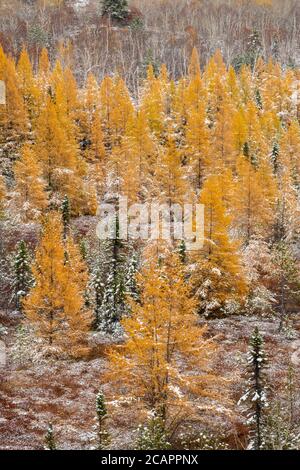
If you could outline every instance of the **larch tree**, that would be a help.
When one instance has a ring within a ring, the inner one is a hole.
[[[225,167],[234,168],[235,161],[234,144],[233,123],[231,117],[233,113],[233,104],[232,104],[228,93],[224,85],[222,82],[216,79],[214,89],[219,99],[215,104],[215,111],[212,107],[213,113],[213,124],[211,134],[211,144],[214,149],[214,155],[213,166],[221,170]]]
[[[246,283],[243,274],[241,263],[237,249],[239,244],[230,240],[229,235],[230,217],[226,214],[221,192],[220,178],[217,176],[211,176],[206,181],[203,187],[200,197],[200,202],[205,206],[205,240],[203,249],[193,255],[196,266],[192,276],[192,280],[194,287],[194,291],[198,300],[198,310],[199,314],[211,317],[228,315],[232,313],[236,313],[240,308],[247,291]]]
[[[246,157],[242,156],[237,159],[237,168],[238,180],[233,202],[234,212],[234,223],[240,237],[247,245],[252,237],[268,237],[272,232],[272,228],[273,218],[276,206],[276,199],[277,193],[275,180],[269,163],[263,161],[260,168],[256,168],[250,163]],[[256,210],[259,206],[260,210]]]
[[[287,135],[285,134],[276,148],[274,145],[273,153],[274,171],[276,175],[278,189],[277,196],[275,219],[274,228],[274,239],[276,243],[280,242],[282,240],[288,240],[292,242],[297,239],[299,231],[298,221],[299,215],[298,192],[294,177],[297,174],[291,168],[289,153],[286,146],[287,141],[286,139]],[[283,143],[283,147],[281,147],[281,142]]]
[[[4,179],[1,174],[0,177],[0,220],[3,215],[4,208],[6,199],[6,192],[7,194],[6,188],[5,181],[4,183]]]
[[[145,113],[150,129],[158,139],[162,138],[165,125],[164,121],[165,115],[165,103],[164,96],[161,83],[159,79],[155,77],[153,67],[150,65],[147,72],[147,78],[145,81],[142,99],[141,101],[140,112]]]
[[[50,354],[65,354],[75,357],[85,354],[87,350],[87,336],[91,322],[91,314],[85,310],[83,297],[77,267],[75,273],[71,262],[67,261],[70,254],[66,252],[66,248],[63,243],[63,229],[60,215],[56,213],[50,213],[45,220],[41,240],[36,253],[36,258],[32,268],[35,283],[24,303],[24,310],[27,320],[34,326],[36,333],[43,341]]]
[[[104,131],[104,140],[106,148],[110,150],[115,146],[119,145],[126,129],[127,123],[130,118],[134,113],[134,108],[126,85],[122,79],[118,76],[113,79],[110,77],[105,77],[100,86],[101,117]]]
[[[300,161],[299,157],[300,145],[300,128],[299,123],[293,120],[287,130],[283,135],[280,144],[280,161],[284,168],[289,169],[290,174],[291,176],[292,182],[299,190],[300,184]]]
[[[156,147],[150,134],[150,130],[147,121],[146,116],[143,112],[137,111],[137,113],[128,120],[126,131],[122,143],[123,155],[124,157],[121,162],[121,166],[123,178],[123,192],[126,191],[130,197],[129,187],[133,188],[134,203],[138,200],[145,200],[150,192],[150,184],[154,165],[156,161]]]
[[[102,127],[102,123],[100,113],[99,111],[95,111],[91,124],[90,135],[90,142],[91,142],[88,154],[90,159],[93,163],[97,163],[102,164],[104,163],[106,152],[105,154],[104,137]],[[101,166],[102,172],[105,169]]]
[[[42,169],[39,164],[35,150],[33,146],[26,144],[23,148],[21,154],[21,159],[17,161],[14,167],[14,173],[16,182],[12,197],[13,211],[17,210],[22,221],[27,222],[33,220],[39,219],[43,212],[48,207],[48,201],[46,191],[45,193],[46,185],[42,176]]]
[[[94,214],[96,210],[96,201],[94,188],[85,183],[86,169],[85,163],[79,154],[79,148],[75,138],[74,129],[70,124],[70,120],[64,103],[55,102],[48,96],[44,107],[43,107],[37,122],[37,129],[36,152],[39,156],[42,165],[44,178],[46,179],[52,200],[55,207],[60,204],[63,197],[68,196],[72,207],[73,215],[77,215],[82,213],[89,214]]]
[[[263,134],[261,122],[257,107],[253,101],[250,101],[247,105],[245,112],[245,118],[247,126],[247,136],[246,141],[244,147],[244,154],[246,158],[250,161],[253,166],[257,167],[263,160],[268,153],[268,147]]]
[[[168,140],[165,147],[161,149],[161,154],[158,158],[156,165],[156,172],[154,180],[154,191],[158,200],[171,206],[173,204],[181,204],[184,202],[190,202],[192,197],[189,185],[185,175],[184,167],[182,165],[180,152],[176,145],[175,135],[169,134]]]
[[[37,106],[39,103],[39,96],[40,92],[35,80],[30,59],[26,50],[23,49],[20,56],[17,66],[18,79],[21,93],[22,93],[25,108],[31,120],[33,120],[36,116],[38,111]]]
[[[211,157],[211,152],[209,138],[209,131],[206,124],[206,111],[204,103],[200,103],[197,109],[193,109],[189,112],[186,129],[186,149],[185,151],[189,159],[189,170],[191,173],[191,178],[196,192],[199,192],[202,186],[203,180],[212,164]]]
[[[142,415],[150,411],[160,418],[164,429],[168,434],[172,433],[178,424],[186,419],[199,417],[198,412],[204,404],[203,397],[210,397],[212,409],[218,398],[218,387],[223,381],[213,373],[210,362],[216,355],[216,344],[212,338],[207,337],[207,327],[197,325],[196,304],[189,294],[189,289],[185,282],[181,264],[176,255],[167,252],[162,256],[157,256],[156,249],[152,249],[139,278],[141,285],[141,299],[139,303],[132,302],[131,316],[121,321],[126,335],[125,343],[111,349],[109,356],[110,364],[109,378],[114,396],[120,403],[131,402]],[[191,376],[189,370],[195,371]]]
[[[27,127],[27,117],[22,96],[17,77],[16,65],[13,59],[5,55],[1,46],[0,47],[0,80],[5,81],[6,91],[6,105],[0,107],[0,125],[2,125],[6,136],[20,141],[20,137],[26,133]]]

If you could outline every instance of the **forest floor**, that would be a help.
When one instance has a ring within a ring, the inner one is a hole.
[[[49,423],[53,424],[59,449],[93,449],[95,434],[95,398],[100,386],[107,390],[110,384],[102,384],[102,375],[108,366],[103,347],[95,349],[93,355],[85,361],[62,361],[35,363],[28,365],[15,364],[9,353],[14,344],[16,328],[20,318],[5,314],[0,317],[3,324],[6,318],[7,335],[4,340],[6,344],[8,359],[6,367],[0,367],[0,450],[20,449],[29,450],[43,448],[45,432]],[[222,375],[233,380],[230,393],[234,407],[246,388],[244,376],[249,337],[257,325],[263,334],[269,362],[268,376],[274,392],[284,383],[295,345],[295,341],[300,339],[300,330],[294,329],[292,337],[278,332],[278,319],[261,319],[254,317],[233,317],[226,319],[209,321],[209,333],[218,336],[216,340],[221,347],[214,369]],[[134,437],[131,419],[129,414],[121,419],[114,419],[111,423],[113,434],[113,449],[128,449],[132,444]],[[221,419],[218,424],[219,430],[231,433],[238,445],[242,446],[243,422],[242,414],[236,416],[235,435]],[[299,366],[296,375],[299,376]]]

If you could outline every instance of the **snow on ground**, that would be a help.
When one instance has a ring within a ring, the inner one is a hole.
[[[49,423],[53,424],[59,448],[66,449],[88,449],[93,447],[93,438],[95,431],[95,398],[100,386],[104,385],[104,391],[108,389],[108,384],[101,384],[103,373],[108,366],[102,350],[98,348],[90,360],[76,362],[64,361],[53,363],[34,364],[29,367],[18,368],[10,362],[5,369],[0,370],[0,432],[1,436],[0,449],[39,449],[43,447],[45,431]],[[231,387],[231,397],[236,411],[236,404],[245,389],[243,374],[248,346],[248,340],[255,326],[259,327],[265,338],[270,367],[268,372],[270,380],[275,391],[282,386],[293,351],[293,342],[300,339],[300,333],[295,331],[292,340],[278,333],[278,321],[267,319],[263,320],[252,317],[234,317],[230,319],[214,320],[209,322],[209,333],[218,336],[217,340],[220,345],[219,357],[214,366],[216,371],[229,378],[234,378]],[[127,408],[122,419],[118,418],[110,424],[114,438],[113,448],[125,449],[129,448],[133,440],[131,417]],[[239,441],[245,431],[242,425],[242,416],[237,415],[234,431],[226,428],[221,416],[215,424],[219,429],[233,435],[240,432]],[[8,327],[7,344],[10,350],[13,341],[16,324],[15,318]]]

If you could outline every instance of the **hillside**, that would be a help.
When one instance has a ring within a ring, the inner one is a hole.
[[[300,176],[300,132],[299,1],[195,1],[93,0],[80,2],[58,1],[0,2],[0,316],[0,449],[144,450],[299,450],[300,253],[299,206]]]

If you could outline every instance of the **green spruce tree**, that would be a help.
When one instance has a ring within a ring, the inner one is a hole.
[[[62,217],[64,233],[64,237],[66,240],[69,231],[71,218],[70,203],[69,198],[66,196],[65,196],[62,203],[61,208]]]
[[[22,300],[28,293],[33,284],[33,279],[30,266],[31,262],[28,250],[26,243],[23,240],[19,242],[15,256],[13,265],[14,271],[14,278],[13,282],[14,290],[14,296],[16,300],[16,305],[18,309],[22,309]]]
[[[132,298],[133,300],[138,301],[139,299],[140,294],[137,281],[138,265],[139,265],[137,253],[134,253],[131,258],[129,263],[125,277],[125,289],[126,295]]]
[[[113,334],[120,326],[120,321],[126,309],[125,300],[126,292],[125,283],[126,267],[125,244],[120,238],[120,229],[118,216],[116,217],[115,224],[114,237],[110,240],[106,241],[104,245],[104,251],[105,265],[104,269],[105,275],[105,279],[103,287],[103,292],[102,301],[99,313],[99,329]]]
[[[187,260],[187,253],[186,244],[184,240],[182,240],[179,245],[178,250],[179,257],[182,263],[185,264],[186,264]]]
[[[114,20],[120,21],[125,20],[128,15],[128,1],[126,0],[102,0],[102,15],[106,15],[110,17]]]
[[[57,450],[52,424],[49,424],[46,434],[45,439],[45,450]]]
[[[154,412],[153,412],[146,425],[139,427],[138,431],[137,450],[147,450],[145,451],[154,450],[167,450],[171,448],[171,445],[168,440],[165,428],[165,424],[161,417]]]
[[[265,374],[266,362],[266,358],[263,345],[263,339],[257,327],[256,327],[250,339],[250,347],[248,355],[248,387],[246,392],[240,400],[239,403],[245,402],[247,406],[247,421],[250,431],[250,440],[249,449],[258,450],[262,450],[265,445],[265,439],[266,409],[268,408],[267,397],[267,383]]]
[[[274,174],[277,174],[278,172],[278,164],[279,154],[280,150],[278,142],[274,142],[271,155],[271,160],[273,168]]]
[[[105,398],[103,392],[100,390],[96,398],[96,409],[98,424],[98,430],[97,435],[98,439],[97,450],[106,450],[110,442],[110,435],[106,428],[106,422],[108,417],[107,406],[106,408]]]

